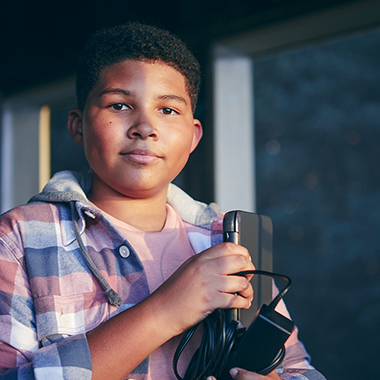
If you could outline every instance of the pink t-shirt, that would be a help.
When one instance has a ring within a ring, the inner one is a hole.
[[[162,230],[158,232],[144,232],[105,213],[132,246],[138,255],[144,267],[148,282],[150,294],[156,289],[175,272],[178,267],[195,253],[189,241],[185,225],[187,225],[180,218],[170,205],[167,205],[167,216],[165,224]],[[164,380],[176,379],[173,370],[172,364],[174,353],[180,341],[180,337],[175,337],[156,350],[150,355],[148,379],[155,380]],[[182,355],[178,366],[179,374],[183,376],[192,355],[199,344],[192,340]]]

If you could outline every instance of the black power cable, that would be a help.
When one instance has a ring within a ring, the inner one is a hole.
[[[226,368],[229,359],[234,349],[245,334],[246,328],[239,328],[238,322],[230,319],[228,315],[229,309],[217,309],[201,322],[187,330],[184,334],[178,346],[173,359],[173,370],[178,380],[204,380],[211,375],[217,378],[217,380],[222,380],[230,368]],[[194,354],[188,366],[183,379],[178,372],[178,362],[183,351],[200,325],[203,327],[203,336],[199,347]],[[291,280],[288,276],[260,270],[252,270],[237,273],[233,275],[244,276],[250,274],[262,275],[280,279],[287,281],[287,284],[271,302],[266,308],[266,313],[272,313],[277,305],[287,292],[291,285]],[[276,368],[283,360],[285,353],[285,348],[282,346],[273,360],[270,364],[259,372],[263,374],[267,374]]]

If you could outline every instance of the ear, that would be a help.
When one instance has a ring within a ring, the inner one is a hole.
[[[71,137],[78,145],[83,146],[83,133],[82,112],[79,108],[74,108],[69,112],[68,117],[68,131]]]
[[[191,151],[192,153],[197,146],[203,135],[203,129],[201,124],[199,120],[195,119],[193,120],[194,124],[194,132],[193,139],[191,147]]]

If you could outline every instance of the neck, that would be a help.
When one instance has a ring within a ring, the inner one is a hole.
[[[143,231],[160,231],[164,226],[166,219],[166,190],[162,193],[152,198],[144,199],[135,199],[122,196],[109,197],[105,200],[104,197],[98,197],[93,192],[89,194],[89,199],[99,208],[108,214],[130,225]]]

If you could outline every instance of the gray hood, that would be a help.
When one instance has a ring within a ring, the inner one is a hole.
[[[83,173],[66,171],[56,173],[41,192],[32,198],[28,202],[56,202],[69,203],[71,210],[73,227],[76,238],[83,256],[92,273],[94,274],[103,288],[106,297],[109,303],[115,306],[119,307],[123,302],[121,298],[110,286],[102,275],[90,256],[82,240],[80,230],[78,223],[79,220],[78,207],[92,208],[86,195],[89,191],[91,187],[91,177],[90,173]],[[179,188],[171,183],[168,190],[168,202],[182,219],[191,224],[210,230],[212,222],[216,219],[218,209],[214,203],[209,206],[205,204],[194,200]]]
[[[90,173],[85,173],[69,171],[63,171],[55,174],[42,191],[42,192],[32,197],[28,202],[77,202],[88,203],[87,194],[91,187],[91,177]],[[212,202],[210,205],[196,201],[174,184],[169,184],[167,201],[184,221],[194,225],[208,229],[211,229],[211,224],[216,218],[218,210],[218,206]]]

